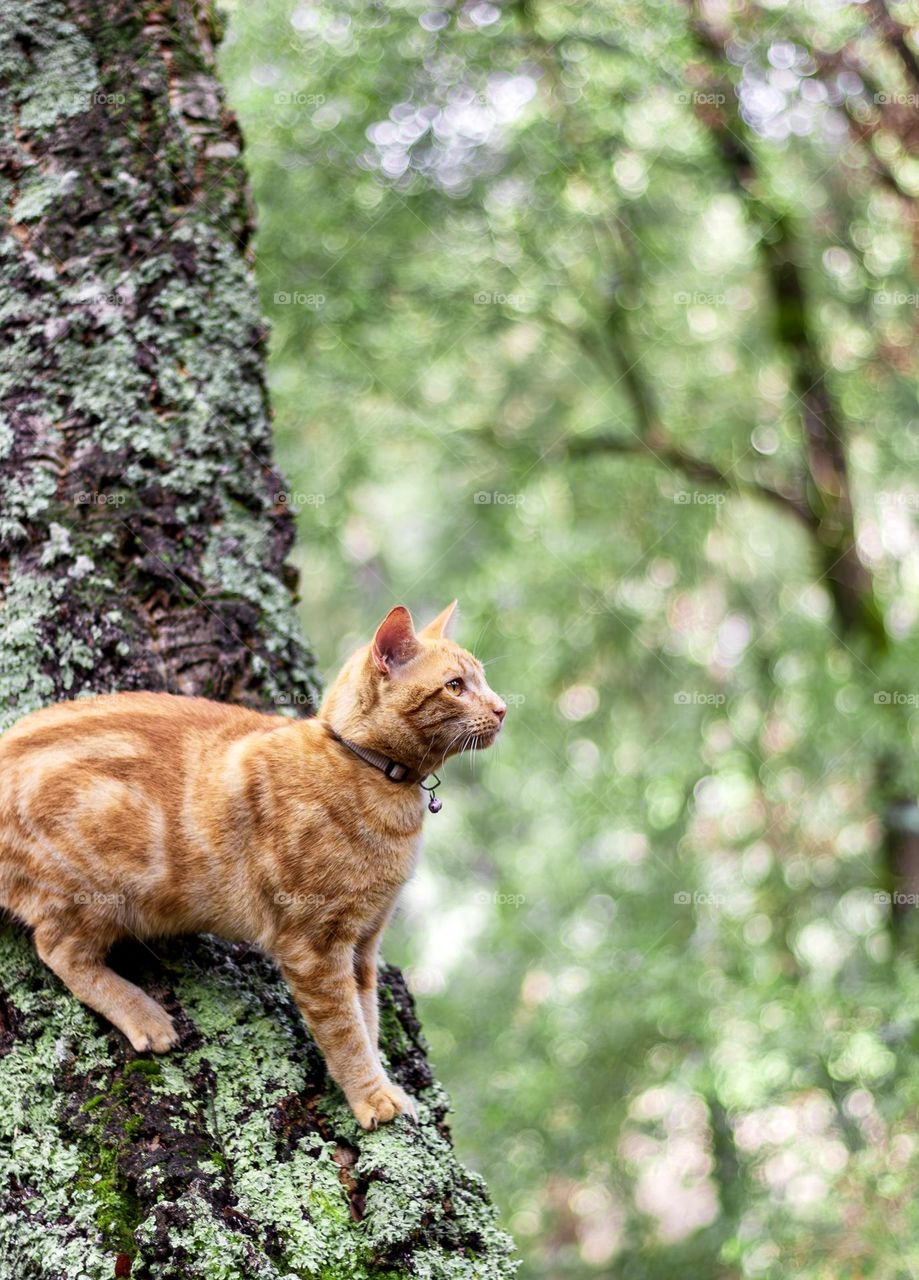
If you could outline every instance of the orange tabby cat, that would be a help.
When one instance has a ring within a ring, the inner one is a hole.
[[[177,1042],[171,1019],[157,1002],[105,965],[106,952],[117,939],[202,931],[257,944],[275,958],[357,1119],[367,1129],[414,1109],[411,1099],[386,1077],[377,1049],[376,957],[382,931],[417,857],[426,793],[419,784],[451,754],[495,741],[507,707],[488,687],[480,662],[446,636],[456,602],[416,635],[408,610],[394,607],[372,640],[345,664],[315,719],[296,721],[195,698],[156,693],[123,693],[60,704],[29,715],[0,738],[0,904],[32,927],[38,954],[80,1000],[109,1019],[138,1050],[166,1051]]]

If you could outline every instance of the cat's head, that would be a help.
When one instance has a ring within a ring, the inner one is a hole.
[[[380,624],[371,643],[361,648],[345,665],[326,695],[320,714],[337,733],[418,769],[434,770],[445,758],[467,749],[491,746],[498,735],[507,709],[504,701],[489,688],[481,662],[448,636],[457,609],[455,601],[425,627],[416,633],[408,608],[396,605]]]

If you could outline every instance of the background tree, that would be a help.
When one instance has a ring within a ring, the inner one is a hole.
[[[251,229],[237,130],[214,74],[213,49],[219,35],[212,6],[179,0],[169,5],[53,1],[6,6],[0,17],[0,63],[9,88],[2,125],[3,191],[8,217],[3,254],[0,585],[0,725],[55,699],[120,689],[159,689],[308,714],[318,696],[313,657],[301,641],[291,591],[296,575],[285,564],[293,533],[285,486],[274,469],[264,381],[264,334],[246,247]],[[444,1119],[448,1103],[431,1076],[410,998],[396,969],[386,971],[383,1038],[396,1075],[422,1099],[420,1126],[399,1123],[366,1139],[357,1129],[273,967],[246,947],[207,939],[122,949],[117,962],[177,1015],[182,1046],[163,1059],[134,1054],[120,1035],[72,998],[36,958],[27,937],[6,926],[0,942],[0,1276],[63,1278],[143,1277],[494,1276],[509,1273],[507,1239],[497,1231],[482,1182],[455,1164]]]
[[[245,122],[262,221],[256,245],[264,299],[274,321],[270,367],[282,451],[309,535],[301,582],[320,643],[350,645],[369,605],[460,595],[466,631],[513,705],[498,754],[448,770],[467,790],[460,805],[447,805],[406,906],[398,952],[420,997],[435,1059],[462,1103],[457,1136],[509,1215],[531,1275],[895,1276],[915,1265],[914,957],[919,540],[917,536],[915,9],[911,6],[615,4],[544,1],[380,6],[279,1],[235,13],[224,55],[231,95]]]

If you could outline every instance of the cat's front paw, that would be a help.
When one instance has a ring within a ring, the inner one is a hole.
[[[179,1044],[179,1037],[172,1018],[168,1014],[157,1002],[144,995],[142,1000],[138,999],[133,1006],[126,1010],[120,1027],[136,1051],[142,1052],[152,1051],[158,1053],[164,1053]]]
[[[360,1125],[365,1129],[372,1130],[377,1128],[379,1124],[387,1123],[400,1114],[405,1114],[417,1120],[417,1114],[414,1102],[402,1088],[386,1079],[379,1086],[374,1088],[362,1097],[349,1099],[352,1110]]]

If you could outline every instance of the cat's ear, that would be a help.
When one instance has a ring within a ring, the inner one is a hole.
[[[407,662],[418,653],[419,647],[410,613],[404,606],[400,605],[392,609],[378,627],[371,646],[371,655],[373,663],[382,674],[389,674],[395,668]]]
[[[452,636],[456,620],[456,613],[458,601],[454,600],[451,604],[446,607],[443,611],[418,633],[420,639],[438,639]]]

